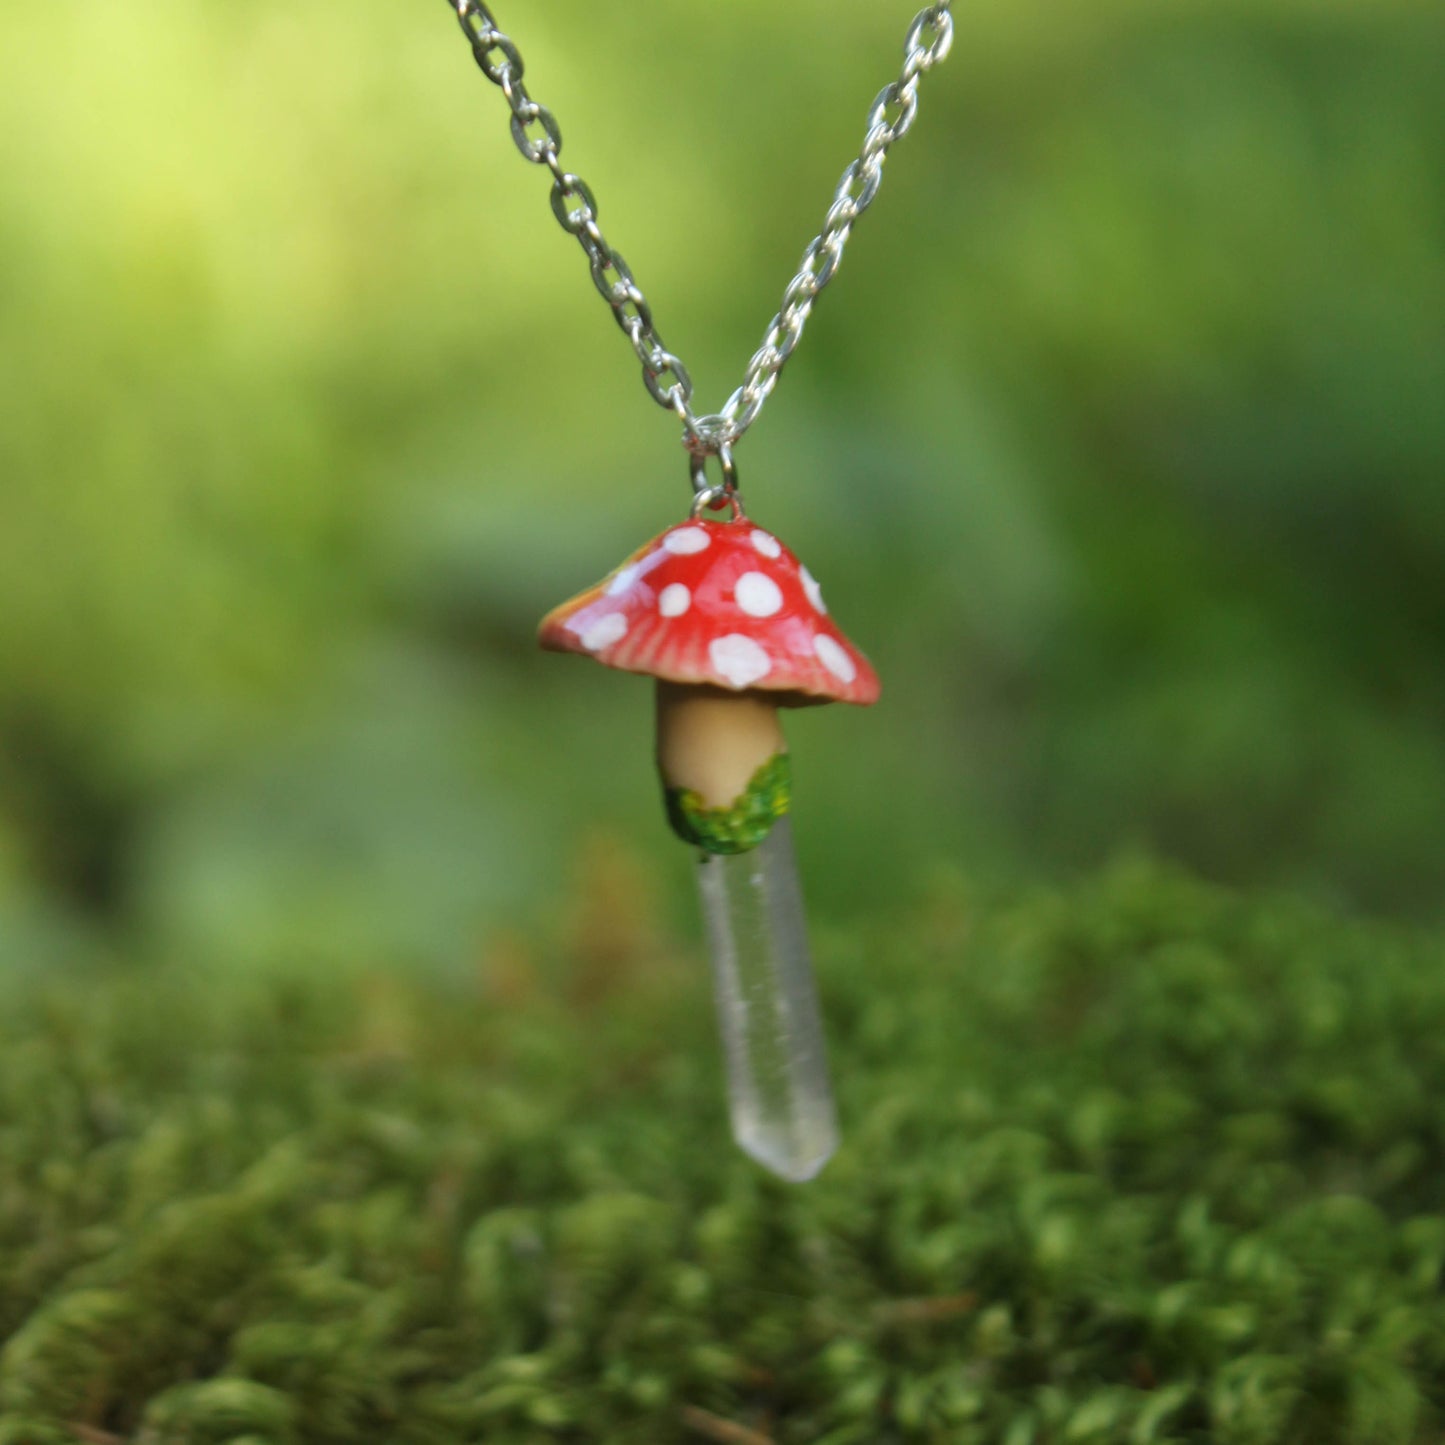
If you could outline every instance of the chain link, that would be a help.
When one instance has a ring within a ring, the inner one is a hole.
[[[501,89],[511,111],[511,136],[524,158],[551,171],[551,206],[560,226],[577,239],[587,256],[593,281],[640,361],[648,394],[683,421],[683,443],[694,456],[721,455],[730,460],[731,449],[757,418],[799,340],[819,294],[836,273],[853,226],[877,195],[888,150],[911,128],[917,115],[919,79],[948,55],[953,39],[951,0],[940,0],[917,13],[907,33],[900,75],[880,91],[868,113],[867,128],[860,153],[843,172],[819,234],[809,243],[738,389],[718,414],[699,416],[692,410],[693,384],[684,363],[665,347],[654,323],[651,306],[621,254],[608,241],[599,224],[596,199],[584,180],[561,165],[562,133],[552,112],[531,97],[523,81],[524,61],[515,43],[500,29],[484,0],[449,0],[483,75]]]

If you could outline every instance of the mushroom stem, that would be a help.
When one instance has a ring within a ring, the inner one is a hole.
[[[657,688],[657,759],[673,828],[685,840],[713,853],[737,853],[756,846],[788,806],[789,776],[785,743],[773,701],[764,693],[659,681]]]

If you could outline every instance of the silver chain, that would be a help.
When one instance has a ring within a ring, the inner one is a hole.
[[[808,245],[757,350],[749,361],[743,382],[717,414],[698,416],[692,408],[693,385],[685,365],[661,341],[650,305],[621,254],[608,241],[600,227],[596,200],[584,180],[561,165],[562,133],[551,111],[531,97],[523,82],[524,62],[515,44],[499,27],[483,0],[449,0],[483,74],[501,89],[511,109],[511,133],[519,151],[532,163],[547,166],[553,177],[550,204],[562,228],[577,238],[589,260],[593,280],[642,364],[643,380],[652,398],[682,419],[684,444],[699,462],[708,455],[720,456],[728,476],[733,446],[758,417],[787,360],[795,351],[818,295],[836,273],[852,227],[876,197],[888,149],[910,129],[917,115],[919,79],[948,55],[952,41],[951,0],[940,0],[919,12],[908,29],[900,75],[881,90],[869,111],[865,137],[858,157],[845,168],[820,232]],[[694,464],[695,486],[700,482],[700,465]]]

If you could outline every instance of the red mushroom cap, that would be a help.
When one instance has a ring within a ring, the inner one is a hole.
[[[786,545],[741,516],[734,521],[690,520],[668,529],[639,549],[605,580],[550,612],[539,627],[539,642],[546,649],[588,654],[607,666],[679,683],[778,693],[782,705],[838,700],[867,706],[877,700],[880,685],[871,665],[830,619],[816,581]]]

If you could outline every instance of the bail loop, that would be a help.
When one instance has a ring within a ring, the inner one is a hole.
[[[702,519],[704,512],[710,509],[718,509],[725,505],[730,506],[732,514],[728,521],[735,522],[747,519],[739,493],[733,488],[726,485],[715,485],[705,487],[696,493],[689,513],[693,520]]]
[[[733,521],[744,515],[737,494],[738,474],[730,442],[717,436],[708,450],[691,452],[689,466],[694,499],[690,515],[697,519],[705,509],[717,510],[729,502],[733,508]],[[707,460],[709,455],[715,456],[721,470],[721,482],[717,484],[710,483],[707,474]]]

